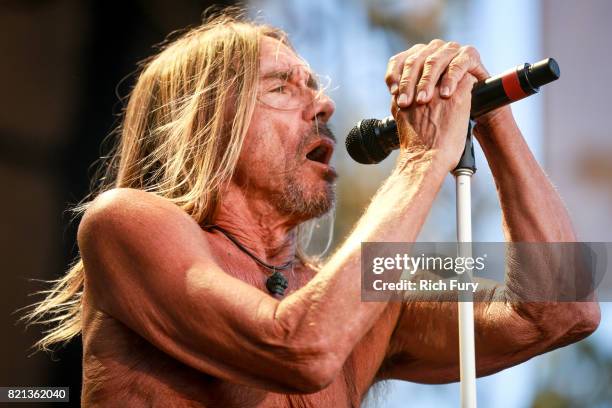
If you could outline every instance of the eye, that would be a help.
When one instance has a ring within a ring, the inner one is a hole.
[[[270,90],[271,93],[284,93],[286,90],[286,85],[280,85]]]

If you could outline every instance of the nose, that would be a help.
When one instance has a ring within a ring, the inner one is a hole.
[[[321,93],[304,111],[304,119],[308,121],[314,121],[316,120],[320,122],[325,123],[330,119],[333,114],[335,110],[335,104],[333,100],[327,95],[325,93]]]

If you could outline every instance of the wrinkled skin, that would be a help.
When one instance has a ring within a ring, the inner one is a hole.
[[[392,303],[360,301],[360,243],[364,241],[415,241],[439,188],[463,149],[472,83],[487,75],[474,48],[436,40],[413,48],[391,58],[386,80],[392,95],[392,110],[399,124],[402,147],[396,168],[375,197],[350,236],[330,260],[319,268],[299,262],[286,274],[290,287],[282,299],[269,296],[264,285],[267,272],[218,232],[205,231],[175,205],[144,192],[126,189],[114,190],[97,197],[80,224],[78,240],[86,271],[83,311],[83,404],[87,406],[258,407],[357,407],[370,387],[378,380],[391,378],[430,383],[458,381],[457,305],[449,302],[416,302]],[[334,143],[327,131],[317,133],[333,114],[333,104],[325,95],[294,110],[279,110],[258,103],[233,183],[224,192],[216,223],[231,232],[251,251],[270,264],[280,264],[295,256],[295,226],[329,208],[333,199],[333,169],[305,158],[309,144],[325,138],[330,145]],[[570,221],[558,195],[530,153],[507,107],[481,118],[476,133],[487,156],[496,181],[503,213],[504,230],[508,241],[572,242],[576,240]],[[531,304],[517,305],[503,302],[503,287],[482,285],[476,297],[502,301],[475,304],[477,372],[484,376],[585,337],[596,328],[600,318],[597,303]],[[261,73],[303,63],[293,52],[273,39],[262,41]],[[554,271],[541,270],[545,278],[554,279]],[[283,92],[267,84],[262,84],[271,92]],[[416,97],[422,89],[426,96]]]

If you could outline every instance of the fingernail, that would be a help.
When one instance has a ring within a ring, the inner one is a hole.
[[[396,93],[398,89],[398,86],[395,82],[390,88],[390,92],[391,94],[395,94]]]
[[[419,92],[417,96],[417,102],[424,102],[426,97],[426,92],[422,90],[422,91]]]
[[[408,98],[406,94],[401,94],[398,99],[397,101],[398,105],[406,105],[408,101]]]
[[[441,96],[446,97],[448,97],[450,95],[450,91],[449,87],[445,86],[440,91]]]

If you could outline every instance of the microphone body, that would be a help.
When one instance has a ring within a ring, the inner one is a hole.
[[[472,92],[470,118],[474,119],[497,108],[527,97],[538,92],[539,87],[560,78],[560,70],[556,61],[551,57],[533,64],[525,63],[496,76],[489,78],[474,85]],[[363,119],[350,131],[346,139],[346,147],[349,154],[355,161],[364,164],[375,164],[385,159],[391,152],[399,147],[399,138],[395,121],[392,115],[381,120],[375,119]]]

